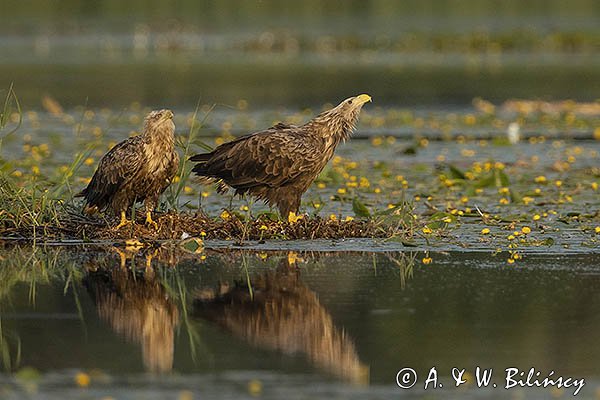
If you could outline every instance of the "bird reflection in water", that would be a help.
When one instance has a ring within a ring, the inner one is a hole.
[[[146,255],[145,268],[136,268],[136,257],[131,259],[131,268],[127,268],[126,263],[127,254],[118,249],[121,259],[120,265],[110,265],[110,263],[96,263],[88,268],[88,274],[85,280],[85,284],[96,305],[97,310],[101,319],[107,322],[114,331],[128,340],[141,346],[144,367],[148,372],[163,373],[171,371],[173,367],[175,329],[179,321],[179,315],[177,307],[157,278],[151,265],[152,255]]]
[[[261,348],[279,351],[286,354],[303,354],[317,367],[342,379],[357,383],[367,384],[369,377],[369,368],[360,362],[353,340],[343,330],[336,327],[329,312],[321,305],[316,294],[303,283],[293,261],[289,257],[281,260],[277,269],[251,278],[251,285],[238,282],[231,286],[222,284],[219,289],[205,288],[199,291],[194,303],[194,315],[215,323],[234,335],[242,338],[252,345]]]

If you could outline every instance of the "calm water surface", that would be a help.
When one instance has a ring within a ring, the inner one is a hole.
[[[458,389],[452,387],[451,368],[494,368],[499,386],[504,383],[501,373],[505,368],[538,369],[543,375],[554,369],[559,375],[585,378],[587,383],[579,397],[593,398],[600,382],[598,335],[600,320],[598,255],[529,255],[519,267],[507,267],[504,258],[484,253],[435,253],[430,265],[422,265],[423,253],[288,253],[212,252],[182,256],[163,250],[151,255],[83,250],[79,251],[15,249],[2,249],[0,301],[4,370],[0,378],[1,398],[102,398],[177,398],[193,394],[195,398],[249,398],[255,395],[265,398],[506,398],[546,398],[550,395],[570,397],[573,389],[561,391],[545,389],[476,389],[472,384]],[[421,378],[414,389],[402,391],[394,384],[397,371],[407,366],[415,369]],[[424,376],[435,365],[445,388],[423,391]],[[78,387],[73,379],[79,370],[92,376],[89,388]]]

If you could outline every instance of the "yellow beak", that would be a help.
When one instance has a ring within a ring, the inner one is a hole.
[[[373,101],[372,100],[371,96],[367,94],[362,94],[357,96],[356,95],[356,100],[360,103],[358,104],[363,104],[369,102]]]

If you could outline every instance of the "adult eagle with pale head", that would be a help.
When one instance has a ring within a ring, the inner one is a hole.
[[[251,194],[271,206],[276,204],[283,219],[289,218],[290,212],[298,213],[302,196],[323,169],[334,153],[336,146],[351,135],[356,125],[362,106],[372,98],[366,93],[344,100],[337,106],[320,114],[303,125],[297,126],[280,123],[268,129],[243,136],[215,148],[212,152],[194,155],[189,159],[197,163],[192,171],[201,178],[203,184],[218,183],[220,192],[226,191],[228,187],[235,189],[235,195]]]
[[[157,228],[157,224],[152,219],[151,213],[156,208],[160,195],[167,189],[178,170],[179,162],[179,156],[174,147],[174,132],[175,128],[172,111],[164,109],[150,112],[144,120],[144,129],[142,134],[130,138],[117,144],[106,154],[102,158],[88,186],[76,196],[84,198],[86,202],[84,213],[91,214],[109,208],[116,215],[120,215],[121,219],[115,230],[132,222],[127,220],[126,213],[136,202],[144,202],[146,217],[146,224],[151,225]]]

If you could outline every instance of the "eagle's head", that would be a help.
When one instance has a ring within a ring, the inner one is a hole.
[[[371,97],[367,94],[362,94],[357,96],[348,98],[341,102],[338,106],[331,110],[331,111],[335,110],[341,117],[349,121],[355,122],[358,118],[358,116],[364,104],[372,101]]]
[[[167,109],[160,110],[156,110],[149,113],[146,117],[144,123],[144,131],[148,133],[153,132],[162,132],[169,133],[173,134],[175,127],[173,120],[174,115],[172,111]]]
[[[326,133],[331,136],[340,138],[344,140],[349,137],[355,127],[361,110],[364,104],[372,101],[370,96],[366,94],[363,94],[348,98],[343,101],[337,106],[318,115],[313,121],[326,128]]]

